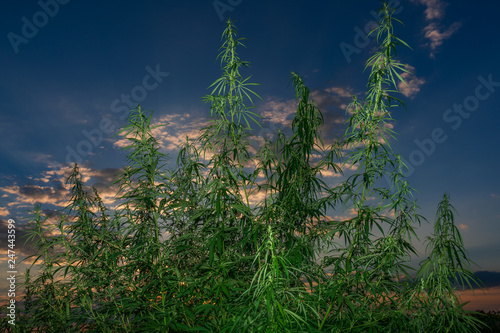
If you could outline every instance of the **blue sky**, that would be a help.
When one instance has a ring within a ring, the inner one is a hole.
[[[256,101],[256,112],[263,116],[263,129],[254,134],[260,136],[288,128],[295,105],[289,79],[291,70],[301,75],[325,117],[324,138],[328,143],[344,131],[345,108],[353,94],[363,97],[368,73],[362,70],[375,45],[372,37],[365,41],[363,32],[373,19],[371,12],[380,8],[380,1],[294,1],[280,2],[239,0],[203,1],[93,1],[43,0],[38,1],[10,2],[0,21],[2,39],[0,57],[3,69],[0,78],[0,215],[2,239],[6,239],[5,223],[14,218],[21,228],[27,220],[27,211],[39,202],[46,211],[64,208],[68,192],[64,180],[67,162],[80,161],[87,180],[102,191],[107,203],[113,204],[113,191],[105,187],[124,164],[123,141],[111,134],[124,123],[122,112],[139,102],[145,110],[154,110],[155,122],[170,124],[158,133],[164,151],[175,161],[177,144],[187,135],[194,137],[207,120],[209,109],[200,99],[210,91],[206,88],[220,75],[220,63],[216,61],[225,19],[231,15],[247,48],[238,50],[240,57],[252,65],[241,73],[261,85],[254,89],[263,99]],[[400,134],[392,144],[395,151],[403,156],[411,167],[407,179],[419,193],[415,196],[423,214],[432,223],[438,202],[446,191],[459,214],[456,220],[471,258],[480,266],[473,270],[500,271],[500,241],[500,180],[498,176],[500,132],[500,102],[499,31],[496,22],[500,5],[492,1],[475,2],[428,0],[392,1],[404,26],[396,24],[396,33],[414,49],[399,48],[400,58],[414,74],[406,77],[409,85],[400,87],[407,109],[394,109],[394,130]],[[421,226],[421,240],[433,230],[431,223]],[[17,245],[21,256],[29,253],[29,246]],[[416,248],[423,252],[425,245]]]

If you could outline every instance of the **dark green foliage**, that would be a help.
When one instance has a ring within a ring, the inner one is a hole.
[[[175,170],[165,170],[166,158],[152,132],[152,113],[146,114],[139,106],[130,113],[127,124],[120,132],[129,142],[127,159],[129,163],[118,179],[120,207],[113,211],[106,208],[95,189],[91,195],[85,191],[77,165],[67,181],[72,185],[70,204],[58,225],[48,227],[37,206],[34,213],[30,238],[37,243],[40,271],[34,278],[27,272],[25,282],[25,307],[11,331],[70,332],[90,331],[111,332],[479,332],[480,321],[463,310],[449,278],[457,276],[460,283],[474,281],[460,234],[454,223],[453,209],[446,194],[438,207],[434,235],[429,239],[432,250],[413,281],[399,278],[410,276],[409,257],[416,252],[411,241],[422,218],[411,196],[413,190],[403,177],[404,164],[388,143],[387,136],[395,136],[387,125],[393,120],[389,109],[402,104],[393,94],[405,67],[395,59],[397,45],[407,45],[393,34],[393,10],[384,4],[379,27],[373,31],[380,44],[379,49],[367,62],[370,73],[366,100],[351,102],[345,138],[326,148],[319,133],[324,120],[302,78],[296,73],[290,74],[297,104],[290,137],[280,133],[273,144],[268,140],[254,156],[250,153],[248,140],[258,116],[251,111],[254,93],[238,71],[249,64],[237,57],[236,48],[243,45],[232,22],[227,21],[220,56],[223,75],[212,84],[213,91],[203,100],[210,104],[211,123],[196,140],[188,139],[181,145]],[[320,175],[328,170],[341,174],[346,165],[357,166],[356,171],[334,188],[329,188]],[[326,215],[329,209],[339,211],[353,210],[356,214],[347,220],[333,220]],[[265,197],[260,203],[251,204],[252,195],[260,191]],[[57,228],[59,232],[48,232],[47,228]],[[248,165],[255,161],[253,171]]]

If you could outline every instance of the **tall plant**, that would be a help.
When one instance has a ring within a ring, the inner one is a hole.
[[[396,59],[396,47],[407,45],[393,32],[393,10],[385,3],[380,11],[380,23],[372,33],[377,35],[379,49],[366,63],[370,73],[366,98],[359,102],[355,97],[348,108],[349,118],[344,138],[325,148],[321,138],[322,114],[301,77],[293,72],[291,78],[297,104],[290,137],[280,132],[274,144],[268,140],[254,156],[248,148],[253,122],[258,123],[256,114],[251,111],[254,93],[239,71],[249,63],[239,59],[236,50],[242,43],[231,20],[226,23],[220,55],[222,74],[210,87],[214,90],[203,99],[210,104],[211,124],[195,139],[186,138],[180,149],[175,170],[165,170],[166,159],[154,134],[153,118],[139,106],[131,111],[127,123],[119,132],[129,144],[126,148],[128,165],[118,178],[120,206],[113,212],[105,206],[94,188],[91,195],[82,181],[78,165],[67,179],[71,185],[71,201],[53,234],[39,208],[35,210],[30,237],[38,243],[38,253],[34,256],[43,260],[38,276],[27,271],[25,305],[22,323],[10,330],[19,331],[186,332],[406,332],[479,331],[480,322],[467,315],[455,294],[450,278],[470,284],[474,279],[448,196],[439,204],[434,233],[429,239],[432,250],[412,282],[407,262],[416,251],[412,243],[416,227],[422,219],[412,198],[413,190],[404,178],[405,165],[389,144],[389,138],[395,135],[388,125],[393,121],[390,109],[403,103],[393,95],[406,67]],[[356,171],[332,189],[322,180],[321,173],[330,169],[341,175],[346,166],[354,166]],[[354,211],[354,217],[334,221],[327,215],[332,211]],[[265,198],[253,205],[253,196],[258,190]]]

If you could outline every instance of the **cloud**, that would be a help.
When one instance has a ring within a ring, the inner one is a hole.
[[[104,204],[110,207],[115,207],[118,202],[117,198],[117,193],[119,189],[119,184],[111,185],[117,179],[123,170],[118,168],[91,169],[89,168],[81,168],[80,171],[82,175],[82,179],[87,185],[95,187],[98,192],[99,196]],[[93,196],[90,188],[86,188],[87,192]]]
[[[16,222],[16,253],[18,261],[35,253],[37,249],[38,236],[25,243],[26,237],[33,227],[33,217],[23,215],[27,208],[32,212],[35,204],[43,204],[41,211],[41,217],[45,227],[43,233],[45,237],[60,236],[60,230],[55,228],[67,211],[61,210],[69,204],[71,184],[66,184],[66,180],[72,171],[72,167],[51,167],[51,168],[34,177],[29,177],[29,184],[24,185],[14,184],[0,189],[6,194],[5,200],[9,200],[8,209],[2,208],[0,213],[11,213]],[[111,208],[118,203],[116,196],[118,188],[109,186],[117,177],[122,170],[113,168],[97,169],[81,166],[79,169],[81,173],[84,189],[89,195],[93,196],[91,185],[96,188],[105,205]],[[7,249],[7,220],[0,219],[0,249]],[[67,215],[66,220],[70,222],[75,218]],[[29,260],[24,262],[29,263]]]
[[[436,49],[443,44],[443,41],[450,38],[461,26],[461,22],[455,22],[445,30],[443,30],[444,28],[439,26],[435,23],[431,23],[424,28],[425,33],[425,37],[430,40],[431,55],[430,53],[431,58],[434,58],[436,53]]]
[[[52,167],[35,177],[28,177],[28,184],[20,185],[14,181],[12,185],[0,188],[0,192],[5,192],[4,198],[9,201],[9,211],[5,208],[0,209],[0,216],[4,216],[14,211],[20,212],[22,208],[28,207],[31,211],[35,204],[51,205],[58,209],[66,207],[69,202],[70,196],[71,184],[65,183],[72,171],[72,167],[62,167]],[[117,203],[116,195],[118,191],[118,185],[109,186],[115,181],[122,170],[116,168],[94,169],[80,165],[79,170],[82,177],[82,182],[84,185],[84,189],[89,195],[93,196],[93,192],[90,186],[94,186],[98,191],[100,197],[105,204],[113,205]],[[52,217],[54,215],[44,206],[45,212],[49,213]]]
[[[270,124],[277,125],[276,129],[282,129],[285,127],[290,127],[292,122],[293,116],[295,114],[297,106],[295,99],[290,99],[285,101],[279,98],[269,97],[267,102],[263,105],[259,107],[259,112],[262,117],[262,122],[269,122]]]
[[[151,132],[159,143],[160,147],[168,152],[176,151],[179,145],[185,142],[186,136],[190,138],[198,138],[201,129],[209,125],[209,121],[207,118],[198,116],[193,116],[189,113],[183,114],[172,114],[164,115],[153,121],[152,126],[167,125],[155,128]],[[114,148],[122,148],[130,145],[130,140],[124,137],[114,142]]]
[[[8,216],[10,213],[8,209],[6,208],[0,207],[0,216]]]
[[[114,168],[94,169],[84,166],[79,167],[79,172],[82,178],[82,183],[89,186],[91,185],[97,188],[98,190],[107,188],[118,178],[120,174],[123,170],[119,168]],[[55,178],[62,172],[54,172]],[[69,174],[61,176],[65,179],[69,176]]]
[[[261,190],[257,191],[255,190],[250,193],[249,194],[249,201],[250,205],[254,206],[264,202],[266,199],[266,194],[265,190]],[[243,189],[241,189],[240,192],[240,194],[244,197],[245,194]]]
[[[418,3],[426,6],[427,7],[425,11],[426,19],[428,20],[441,19],[444,15],[445,9],[448,5],[448,4],[440,0],[410,0],[414,3]]]
[[[259,106],[253,111],[261,116],[260,123],[262,127],[257,127],[252,136],[250,136],[251,146],[249,149],[254,154],[264,143],[264,138],[269,139],[273,143],[279,130],[288,135],[290,132],[293,119],[297,109],[297,102],[294,98],[286,99],[270,96],[265,101],[262,105]],[[310,97],[322,112],[325,122],[321,129],[323,134],[324,143],[328,145],[331,138],[336,138],[343,134],[344,129],[343,125],[346,119],[345,112],[347,106],[354,93],[350,87],[331,86],[323,89],[314,90],[310,92]],[[179,143],[185,140],[185,133],[182,137],[176,136],[170,137],[169,141]],[[191,132],[193,135],[198,133]]]
[[[2,188],[3,191],[16,196],[17,203],[28,203],[32,205],[37,204],[51,204],[63,207],[67,201],[67,189],[62,181],[58,182],[54,181],[50,186],[42,186],[34,184],[23,185],[23,186],[14,185]]]
[[[422,78],[418,78],[415,74],[415,68],[410,65],[406,65],[406,68],[410,73],[405,72],[400,75],[405,81],[405,83],[401,82],[398,83],[398,88],[403,95],[411,99],[412,99],[420,92],[420,88],[426,81]]]
[[[411,2],[427,6],[424,12],[426,20],[430,23],[424,28],[425,36],[429,41],[428,45],[431,50],[430,57],[434,59],[437,52],[437,48],[443,44],[444,40],[448,39],[463,25],[459,22],[455,22],[448,27],[444,27],[441,22],[445,15],[445,8],[449,5],[441,0],[411,0]]]
[[[348,87],[344,88],[345,87],[331,87],[324,89],[326,92],[331,93],[338,96],[338,97],[347,98],[352,98],[352,97],[354,94],[352,90]]]
[[[339,173],[332,171],[334,170],[328,169],[330,170],[321,170],[320,173],[323,177],[340,177],[343,176]]]
[[[346,112],[347,106],[352,100],[352,96],[356,95],[350,87],[346,87],[332,86],[333,87],[328,87],[322,90],[315,90],[311,92],[311,96],[319,108],[322,112],[324,119],[324,124],[321,130],[323,134],[324,142],[327,144],[331,144],[335,139],[343,136],[345,130]]]
[[[181,112],[165,114],[154,119],[152,125],[165,125],[152,130],[153,135],[159,143],[161,149],[169,153],[177,151],[179,146],[185,142],[187,136],[191,139],[195,139],[200,136],[202,128],[211,125],[212,120],[198,112]],[[291,128],[292,120],[297,108],[297,102],[294,98],[286,99],[270,96],[253,111],[263,118],[257,119],[263,127],[254,126],[254,132],[250,139],[254,142],[251,149],[254,154],[263,143],[263,138],[267,137],[272,140],[279,131],[285,131]],[[325,120],[325,124],[322,129],[329,136],[338,136],[344,132],[340,129],[345,121],[345,110],[353,94],[352,88],[340,86],[332,86],[324,89],[311,91],[311,97],[323,113]],[[113,147],[119,149],[130,145],[130,139],[122,136],[114,139]],[[325,143],[329,143],[326,138]]]

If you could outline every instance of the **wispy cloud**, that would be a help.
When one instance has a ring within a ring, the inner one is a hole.
[[[444,41],[450,38],[463,25],[459,22],[454,22],[448,27],[442,25],[442,20],[445,15],[445,9],[449,5],[441,0],[411,0],[413,3],[425,5],[426,7],[425,12],[424,10],[426,20],[428,21],[428,25],[424,28],[425,36],[429,41],[428,45],[431,50],[430,57],[434,59],[438,49],[443,43]]]
[[[39,175],[34,177],[28,177],[29,183],[22,185],[15,182],[11,185],[0,188],[0,193],[3,192],[5,200],[10,201],[9,205],[9,210],[5,208],[0,209],[0,216],[5,216],[11,211],[18,211],[23,207],[30,207],[30,211],[37,204],[50,205],[60,208],[66,207],[70,198],[70,184],[66,183],[66,180],[71,173],[72,167],[53,167],[48,170],[44,171]],[[117,186],[110,187],[111,183],[115,180],[121,170],[113,168],[98,169],[94,169],[80,165],[79,170],[82,176],[82,183],[87,186],[93,185],[98,191],[104,203],[113,205],[116,201]],[[91,195],[93,190],[89,187],[85,189]]]
[[[323,170],[319,173],[324,177],[340,177],[343,176],[339,173],[332,170]]]
[[[6,208],[0,207],[0,216],[8,216],[10,213],[8,209]]]
[[[411,99],[412,99],[420,92],[420,88],[426,81],[422,78],[418,78],[415,74],[415,68],[410,65],[406,65],[406,68],[410,73],[405,72],[400,75],[405,81],[405,83],[401,82],[398,83],[398,88],[403,95]]]
[[[165,125],[154,129],[151,132],[153,136],[157,139],[161,148],[169,152],[177,150],[179,145],[186,141],[186,135],[191,139],[198,138],[201,129],[209,125],[209,121],[207,118],[201,117],[187,113],[182,114],[170,114],[161,116],[153,122],[152,126]],[[115,148],[122,148],[130,145],[130,140],[124,137],[122,137],[113,143]]]
[[[29,184],[20,186],[14,185],[2,188],[3,191],[16,197],[15,201],[17,204],[22,203],[27,203],[32,205],[37,204],[50,204],[61,207],[65,206],[67,199],[66,189],[63,182],[55,182],[52,184],[47,186],[43,186],[35,184]]]
[[[354,94],[350,87],[333,86],[311,91],[310,97],[321,111],[325,120],[325,123],[321,130],[325,134],[324,141],[327,145],[330,139],[340,134],[343,130],[343,124],[345,121],[345,110],[350,100]],[[262,117],[260,121],[262,125],[255,133],[251,139],[262,145],[264,141],[263,138],[266,137],[272,141],[279,130],[284,131],[291,129],[293,118],[297,110],[297,102],[294,98],[286,99],[271,96],[266,99],[265,103],[259,106],[255,111]]]
[[[0,194],[11,203],[0,210],[0,215],[3,216],[26,207],[32,208],[34,204],[43,204],[45,208],[61,209],[68,204],[70,188],[66,181],[71,172],[72,167],[55,164],[51,155],[38,153],[31,156],[32,159],[47,165],[48,169],[32,177],[28,177],[28,184],[21,184],[13,180],[10,185],[0,188]],[[192,112],[179,112],[172,114],[165,114],[156,118],[153,122],[153,126],[166,124],[166,126],[155,128],[152,134],[157,138],[162,149],[169,153],[176,153],[179,144],[185,141],[186,135],[193,139],[199,137],[201,129],[209,125],[209,118],[194,111]],[[338,85],[312,91],[311,97],[321,110],[325,118],[326,122],[322,129],[328,139],[334,137],[336,132],[343,132],[343,124],[346,118],[345,109],[351,98],[354,94],[351,88]],[[286,99],[271,97],[255,111],[262,116],[264,128],[269,128],[275,132],[279,129],[290,128],[293,117],[298,104],[294,98]],[[120,171],[119,169],[94,169],[81,164],[80,169],[84,185],[88,186],[87,191],[91,192],[90,185],[96,187],[104,203],[110,206],[116,205],[116,188],[109,187]],[[129,140],[123,137],[111,139],[115,148],[121,148],[129,144]],[[252,138],[257,142],[259,146],[263,144],[263,133],[256,133]],[[337,179],[338,175],[330,171],[324,171],[323,176]],[[258,198],[262,194],[256,194]]]
[[[425,11],[426,18],[427,20],[440,19],[444,16],[444,13],[445,9],[448,5],[448,4],[440,0],[412,0],[412,2],[419,3],[425,5],[427,7]]]
[[[294,99],[285,100],[273,97],[270,97],[265,104],[259,107],[259,112],[262,117],[262,120],[270,123],[276,126],[277,124],[280,129],[291,126],[293,115],[296,111],[296,103]]]
[[[444,40],[449,39],[461,26],[461,22],[455,22],[450,26],[446,29],[438,24],[433,22],[424,28],[425,33],[425,37],[430,40],[430,44],[431,52],[430,56],[434,59],[436,52],[437,48],[443,44]]]

